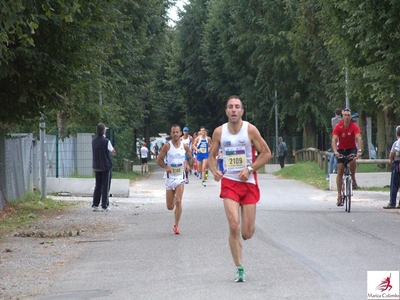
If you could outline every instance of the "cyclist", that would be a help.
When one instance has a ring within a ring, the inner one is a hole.
[[[355,154],[355,158],[350,162],[350,168],[352,179],[353,189],[359,189],[355,179],[356,169],[356,162],[355,160],[361,157],[362,153],[363,144],[362,140],[361,131],[359,127],[355,122],[351,121],[351,111],[349,108],[345,108],[342,112],[342,120],[337,124],[333,130],[332,135],[332,142],[331,144],[334,154],[337,158],[337,176],[336,180],[338,197],[337,200],[337,205],[342,206],[343,204],[341,195],[342,179],[344,171],[344,158],[338,158],[341,156],[347,156],[351,154]]]

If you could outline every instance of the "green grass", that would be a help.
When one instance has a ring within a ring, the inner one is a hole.
[[[127,173],[113,171],[112,174],[112,179],[128,179],[131,181],[140,180],[147,177],[145,176],[147,175],[141,173],[140,171],[131,171]],[[94,174],[91,176],[83,176],[75,174],[73,174],[69,177],[72,178],[94,178]],[[153,167],[149,165],[148,167],[149,173],[153,172],[154,168]]]
[[[263,165],[257,170],[257,174],[258,173],[262,174],[265,173],[265,165]]]
[[[69,207],[77,204],[73,202],[59,201],[51,199],[51,196],[45,199],[41,199],[41,195],[39,191],[38,193],[27,193],[23,198],[7,202],[4,207],[0,211],[0,237],[15,230],[15,229],[25,227],[38,221],[38,219],[56,214]],[[112,177],[114,179],[128,179],[131,181],[141,180],[147,177],[149,175],[138,172],[132,171],[128,173],[118,172],[113,172]],[[94,176],[77,176],[76,174],[71,178],[94,178]],[[149,172],[153,172],[153,168],[149,165]]]
[[[325,189],[329,188],[329,181],[326,180],[326,173],[318,167],[318,164],[314,162],[300,162],[290,166],[288,166],[274,173],[274,175],[281,176],[287,179],[292,179],[304,182],[317,188],[325,190]],[[377,165],[367,164],[360,164],[359,167],[358,172],[384,172],[382,171],[378,171]],[[390,191],[390,186],[386,186],[382,188],[375,187],[371,188],[361,188],[361,190],[372,191]]]
[[[325,172],[318,167],[317,163],[311,162],[301,162],[295,164],[291,166],[287,166],[283,168],[278,171],[273,173],[274,175],[278,175],[284,178],[298,180],[321,189],[325,189],[329,187],[328,181],[326,181],[326,176]]]
[[[147,177],[147,175],[137,171],[131,171],[127,173],[119,172],[115,172],[113,171],[112,175],[112,179],[129,179],[130,181],[134,181],[143,179]],[[148,168],[149,173],[153,172],[154,168],[153,167],[149,165]]]
[[[385,163],[383,166],[376,164],[358,164],[357,172],[363,173],[380,172],[390,172],[390,168],[389,170],[387,169]]]
[[[75,204],[71,202],[57,201],[50,198],[40,199],[40,192],[36,193],[28,193],[21,199],[8,202],[6,204],[0,212],[0,237],[7,233],[11,232],[17,228],[21,228],[36,222],[38,218],[52,215],[59,212]]]

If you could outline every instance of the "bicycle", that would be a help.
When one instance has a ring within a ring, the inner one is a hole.
[[[349,214],[351,209],[352,186],[352,178],[351,176],[349,163],[353,160],[355,156],[354,154],[351,154],[347,156],[340,155],[339,159],[344,159],[344,171],[342,181],[342,188],[341,192],[342,198],[342,204],[345,204],[345,209]]]

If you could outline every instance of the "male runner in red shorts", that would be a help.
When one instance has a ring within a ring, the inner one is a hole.
[[[209,159],[210,167],[216,181],[220,181],[222,178],[220,196],[224,201],[224,206],[230,229],[229,241],[232,257],[237,268],[235,282],[245,282],[245,277],[244,268],[242,264],[242,249],[241,234],[244,240],[252,238],[255,228],[256,203],[260,200],[260,194],[256,171],[267,163],[271,157],[271,153],[270,149],[265,141],[261,136],[259,130],[253,125],[241,119],[244,112],[242,103],[238,96],[232,96],[228,99],[225,111],[228,118],[228,122],[215,129],[212,138],[213,142],[211,146]],[[220,145],[222,149],[223,165],[223,171],[219,171],[216,158],[218,155]],[[238,212],[240,207],[242,219],[241,225]],[[258,153],[258,157],[255,161],[255,149]]]

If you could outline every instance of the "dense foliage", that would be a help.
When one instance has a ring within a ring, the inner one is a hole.
[[[330,122],[335,107],[345,107],[347,98],[353,111],[359,111],[359,123],[365,133],[367,116],[372,118],[372,125],[386,129],[377,134],[379,151],[384,154],[393,139],[393,127],[398,120],[400,73],[397,63],[400,53],[399,3],[395,1],[317,0],[195,0],[187,1],[177,23],[169,26],[167,11],[174,1],[170,0],[23,0],[2,0],[0,12],[0,129],[36,127],[42,112],[48,123],[57,124],[62,130],[61,137],[68,132],[67,128],[73,125],[90,126],[102,121],[113,127],[125,128],[121,134],[127,139],[144,138],[148,141],[159,132],[168,132],[172,123],[188,126],[193,132],[203,125],[211,131],[225,121],[224,106],[228,96],[238,94],[245,104],[245,118],[255,124],[267,139],[275,136],[275,104],[279,113],[279,136],[303,136],[301,147],[329,148]],[[127,151],[135,152],[134,145],[123,146]]]

